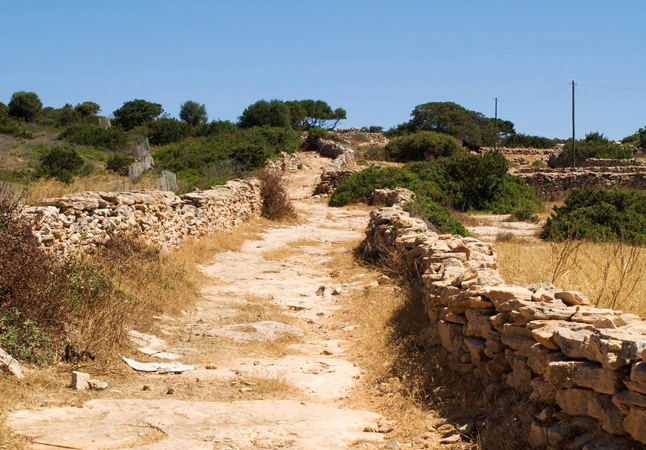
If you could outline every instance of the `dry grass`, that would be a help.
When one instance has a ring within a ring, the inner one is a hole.
[[[353,294],[346,309],[349,321],[358,325],[359,347],[356,357],[359,364],[367,370],[363,378],[365,393],[373,407],[377,406],[382,414],[396,420],[393,438],[413,444],[413,448],[488,448],[511,449],[524,448],[526,431],[519,427],[517,417],[524,409],[511,391],[497,398],[485,398],[483,383],[474,374],[463,374],[456,370],[452,356],[439,347],[425,347],[418,337],[429,322],[420,294],[407,288],[409,275],[395,269],[401,263],[394,254],[381,261],[383,271],[401,282],[400,286],[382,286],[370,288]],[[448,433],[455,433],[458,426],[485,421],[487,426],[464,436],[463,440],[451,445],[442,445],[439,440]]]
[[[511,284],[525,285],[533,283],[551,281],[560,288],[577,290],[587,295],[593,304],[603,307],[608,307],[646,316],[646,275],[644,271],[646,264],[646,249],[617,243],[596,243],[580,241],[571,241],[564,243],[532,242],[527,241],[497,243],[499,269],[504,279]]]
[[[110,273],[115,286],[137,300],[125,316],[128,325],[142,331],[154,331],[159,322],[151,318],[157,315],[177,315],[182,310],[188,309],[201,299],[200,286],[206,279],[197,265],[208,262],[216,253],[239,250],[246,240],[258,236],[267,225],[266,220],[257,220],[252,223],[240,226],[231,233],[218,233],[199,240],[187,241],[183,247],[166,255],[154,251],[144,252],[136,246],[129,252],[122,249],[108,249],[105,253],[91,256],[91,260]],[[69,389],[70,371],[77,367],[115,385],[122,385],[121,396],[141,398],[140,387],[136,390],[124,389],[124,380],[141,380],[141,385],[150,382],[150,376],[142,376],[126,368],[114,358],[100,361],[84,360],[75,365],[61,363],[57,366],[43,367],[24,365],[27,379],[21,383],[7,377],[0,376],[0,411],[7,412],[11,410],[49,406],[80,405],[85,401],[105,394],[86,392],[77,392]],[[6,427],[0,423],[0,449],[23,449],[26,441],[18,437],[14,437]],[[215,399],[225,400],[232,398],[232,391],[225,395],[205,385],[199,395],[204,398],[217,394]],[[277,342],[266,345],[277,352],[286,350],[287,342]],[[270,384],[280,385],[274,380],[262,387],[261,392],[271,391]],[[234,351],[242,353],[253,349],[240,346]],[[195,387],[191,386],[184,390],[191,393]],[[111,390],[107,395],[115,396],[115,392]],[[112,350],[126,350],[118,347]],[[160,387],[160,395],[165,395]],[[4,419],[0,414],[0,422]]]
[[[29,204],[44,198],[56,198],[79,192],[92,191],[125,192],[129,191],[147,189],[154,189],[155,183],[153,178],[149,177],[144,177],[133,184],[128,178],[113,173],[103,172],[99,172],[88,176],[75,178],[73,182],[69,185],[54,179],[40,179],[29,185],[25,193],[25,201]]]

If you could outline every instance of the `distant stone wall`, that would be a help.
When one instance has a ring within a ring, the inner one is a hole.
[[[411,281],[421,290],[429,324],[421,336],[426,345],[441,349],[453,358],[454,370],[482,381],[483,394],[493,398],[501,391],[512,388],[521,395],[527,414],[518,417],[531,430],[528,439],[533,447],[556,449],[625,449],[642,448],[646,442],[646,322],[636,315],[588,306],[588,300],[578,292],[564,291],[546,283],[523,287],[506,285],[497,270],[496,252],[493,245],[473,238],[438,234],[428,230],[422,220],[411,218],[399,206],[372,211],[363,249],[390,254],[397,252],[413,275]]]
[[[253,179],[230,181],[222,186],[217,186],[205,191],[198,191],[180,196],[165,191],[109,192],[85,192],[52,199],[44,199],[24,210],[25,215],[43,215],[34,233],[45,247],[64,254],[87,251],[105,243],[113,233],[133,233],[143,238],[148,244],[164,248],[179,247],[185,238],[208,235],[216,231],[230,231],[236,226],[260,215],[262,203],[259,182]]]
[[[366,144],[374,144],[385,145],[390,141],[381,133],[370,132],[365,128],[337,128],[328,132],[331,134],[346,141],[355,140],[358,138]]]
[[[315,150],[322,156],[334,159],[322,172],[320,181],[315,191],[315,194],[331,194],[341,182],[360,170],[357,166],[355,160],[355,151],[336,142],[319,139],[315,145]]]
[[[580,161],[577,160],[576,165],[577,168],[585,168],[589,170],[597,170],[601,168],[613,169],[616,168],[629,168],[635,170],[645,169],[646,165],[643,161],[635,159],[611,159],[590,158]],[[571,166],[572,162],[571,160],[557,158],[553,158],[550,162],[550,167],[563,168],[567,168]]]
[[[531,186],[535,189],[538,195],[544,198],[557,198],[563,196],[569,191],[574,189],[597,188],[608,188],[617,187],[644,190],[646,186],[646,168],[624,167],[594,167],[589,169],[573,171],[568,169],[536,170],[518,171],[513,174],[521,177]]]

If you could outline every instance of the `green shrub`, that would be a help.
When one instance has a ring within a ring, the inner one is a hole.
[[[185,192],[194,186],[201,189],[225,182],[227,177],[221,173],[215,176],[209,174],[222,163],[230,165],[235,160],[236,176],[240,176],[245,173],[264,166],[269,158],[280,155],[281,152],[294,153],[300,144],[299,133],[290,129],[266,127],[258,127],[244,130],[223,122],[217,125],[211,124],[204,127],[210,127],[206,136],[194,137],[161,147],[153,154],[158,168],[172,171],[177,174],[181,192]]]
[[[450,210],[425,197],[418,197],[415,202],[409,202],[403,207],[406,211],[410,212],[412,216],[422,218],[433,226],[438,233],[447,233],[459,235],[465,237],[470,235],[468,231],[461,222],[454,218]]]
[[[372,167],[353,175],[341,183],[330,198],[330,206],[341,206],[350,203],[367,201],[374,189],[402,187],[412,190],[419,196],[426,197],[443,205],[462,211],[474,210],[479,211],[488,211],[499,214],[508,213],[521,208],[539,212],[543,206],[533,190],[523,179],[509,175],[507,171],[509,163],[500,152],[490,152],[481,156],[472,155],[458,158],[443,158],[436,161],[410,163],[401,168],[393,167],[382,168]]]
[[[620,239],[630,243],[641,245],[646,244],[646,193],[642,191],[619,189],[610,190],[604,189],[572,190],[566,198],[564,206],[555,208],[553,213],[548,219],[542,230],[541,238],[559,241],[571,238],[578,239],[589,239],[595,241],[611,241]]]
[[[43,152],[39,157],[41,164],[37,172],[38,176],[54,177],[65,183],[70,183],[73,176],[79,174],[84,165],[84,161],[77,151],[65,145],[59,145]]]
[[[608,139],[602,134],[597,132],[587,134],[584,140],[577,140],[575,145],[576,161],[592,158],[617,159],[626,159],[632,157],[632,151],[628,148],[613,142]],[[572,138],[565,142],[563,150],[558,158],[561,161],[568,163],[572,161]]]
[[[519,209],[512,212],[507,220],[509,222],[513,221],[526,222],[534,223],[538,223],[540,220],[538,216],[534,214],[534,212],[528,209]]]
[[[459,155],[464,153],[463,149],[459,141],[451,136],[431,131],[424,131],[395,138],[386,145],[386,151],[390,160],[401,161],[428,161],[444,157],[449,157]]]
[[[372,144],[365,147],[364,151],[364,155],[367,160],[378,161],[385,161],[389,160],[388,152],[386,151],[385,146],[377,144]]]
[[[500,144],[505,147],[516,148],[525,148],[548,149],[554,148],[555,144],[555,140],[544,137],[519,133],[517,134],[512,134],[503,139]]]
[[[383,131],[383,127],[381,126],[372,126],[368,127],[368,132],[373,133],[382,133]]]
[[[534,168],[546,168],[547,166],[545,162],[541,160],[536,160],[530,165]]]
[[[122,129],[115,127],[105,129],[96,125],[88,124],[78,124],[67,128],[60,134],[59,138],[75,144],[85,145],[113,150],[123,147],[128,144],[128,135]]]
[[[152,122],[148,125],[150,144],[153,145],[164,145],[185,140],[191,133],[191,126],[187,123],[171,118],[161,118]]]
[[[310,142],[315,142],[319,139],[325,140],[329,140],[330,136],[329,132],[325,129],[320,127],[313,127],[308,130],[308,135],[307,137]]]
[[[108,158],[106,165],[106,169],[114,172],[122,176],[128,176],[129,166],[134,162],[135,158],[129,155],[121,154],[114,154]]]

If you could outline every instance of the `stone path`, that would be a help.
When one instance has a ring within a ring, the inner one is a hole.
[[[335,252],[348,251],[362,237],[368,218],[367,209],[329,209],[322,200],[310,197],[321,167],[329,161],[309,154],[306,164],[311,168],[290,176],[290,192],[295,199],[300,218],[299,223],[270,227],[259,239],[246,242],[241,251],[220,254],[203,270],[212,280],[204,289],[204,301],[184,318],[164,318],[160,338],[139,341],[149,355],[139,354],[141,361],[168,361],[199,365],[198,369],[178,375],[136,374],[128,381],[111,387],[104,395],[86,402],[80,407],[50,407],[45,409],[17,411],[9,417],[8,424],[15,432],[32,437],[34,449],[71,448],[96,449],[136,448],[141,449],[299,449],[384,448],[387,442],[377,430],[385,419],[374,412],[354,408],[349,397],[362,371],[343,355],[353,344],[348,338],[353,327],[336,322],[335,315],[343,303],[338,299],[375,281],[368,275],[338,286],[327,264]],[[163,351],[162,356],[173,360],[155,358],[155,351]]]

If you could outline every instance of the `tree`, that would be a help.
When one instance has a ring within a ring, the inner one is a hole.
[[[333,124],[332,128],[336,128],[337,125],[340,120],[344,120],[347,118],[347,114],[345,110],[342,108],[338,108],[334,110],[334,113],[333,120],[335,120],[334,124]]]
[[[290,114],[291,124],[292,128],[297,129],[302,127],[304,123],[307,116],[307,113],[304,107],[302,106],[300,101],[288,101],[284,103],[288,107]]]
[[[243,128],[249,128],[257,126],[266,126],[286,128],[291,128],[291,123],[290,110],[284,102],[275,99],[270,101],[260,100],[247,107],[239,118],[239,126]]]
[[[122,107],[114,111],[115,123],[127,130],[150,123],[157,117],[162,114],[163,110],[161,104],[153,103],[140,99],[136,99],[124,103]]]
[[[501,139],[515,134],[513,122],[498,119],[497,124],[494,126],[494,119],[485,117],[483,114],[469,110],[453,102],[430,102],[416,106],[412,112],[408,127],[412,131],[435,131],[451,135],[462,141],[467,147],[474,148],[484,145],[493,145],[495,139]]]
[[[100,109],[100,105],[94,102],[86,101],[75,106],[75,111],[79,113],[83,117],[89,117],[96,116]]]
[[[179,116],[182,121],[187,123],[190,125],[195,126],[206,123],[208,119],[206,108],[204,104],[200,104],[194,101],[187,101],[181,105],[180,112]]]
[[[190,126],[186,123],[173,118],[160,118],[150,123],[149,130],[150,143],[154,145],[165,145],[174,142],[180,141],[188,137],[191,132]]]
[[[639,138],[639,147],[642,148],[646,149],[646,127],[642,128],[640,128],[637,133]]]
[[[10,115],[16,118],[23,118],[26,122],[31,122],[36,119],[42,110],[43,105],[37,94],[33,92],[20,91],[13,94],[8,106]]]
[[[6,119],[9,114],[9,110],[8,106],[1,102],[0,103],[0,121]]]

